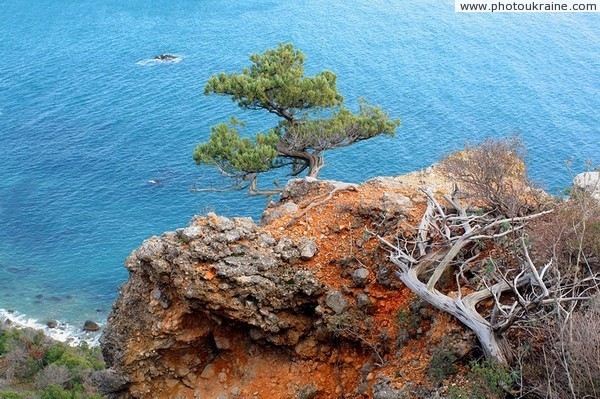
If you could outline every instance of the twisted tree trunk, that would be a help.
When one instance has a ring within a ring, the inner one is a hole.
[[[305,163],[307,165],[304,167],[298,168],[298,170],[303,170],[306,168],[309,168],[307,176],[310,177],[317,178],[320,171],[324,164],[323,156],[320,152],[312,153],[307,150],[299,151],[292,150],[287,147],[281,142],[279,142],[276,147],[279,154],[283,156],[288,157],[299,160]]]
[[[309,171],[307,175],[308,177],[312,177],[317,178],[319,173],[321,169],[324,165],[324,160],[322,155],[309,153],[308,151],[304,151],[308,159],[309,165]]]

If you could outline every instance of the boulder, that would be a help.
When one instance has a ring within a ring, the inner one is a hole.
[[[213,363],[208,363],[203,370],[200,375],[200,378],[205,379],[212,380],[216,375],[215,367]]]
[[[214,335],[214,341],[217,348],[221,350],[227,350],[231,348],[231,344],[230,339],[224,336],[218,336]]]
[[[402,390],[392,388],[389,381],[385,378],[373,385],[373,399],[394,399],[408,397],[412,396],[404,396]]]
[[[297,247],[293,241],[286,237],[282,237],[279,241],[275,247],[274,252],[280,255],[282,260],[289,263],[296,263],[300,255],[300,253]]]
[[[110,395],[121,391],[125,389],[129,383],[126,377],[111,369],[104,369],[106,370],[95,371],[90,377],[93,384],[102,394],[106,395]]]
[[[358,308],[364,311],[368,310],[371,305],[371,301],[368,295],[362,293],[357,296],[357,304]]]
[[[294,214],[298,211],[299,208],[297,204],[292,201],[282,203],[278,203],[272,206],[267,208],[263,214],[261,220],[262,224],[267,225],[278,219],[279,219],[287,215]]]
[[[83,326],[83,330],[86,331],[95,332],[93,331],[98,331],[100,328],[98,324],[90,320],[86,320]]]
[[[317,246],[314,239],[304,237],[299,239],[298,248],[300,252],[300,256],[302,260],[308,260],[314,257],[317,252]]]
[[[594,198],[600,202],[600,171],[590,171],[581,173],[575,176],[573,183],[574,187],[584,191],[590,194]]]
[[[201,235],[202,231],[201,227],[195,226],[191,226],[184,228],[175,230],[177,234],[184,242],[188,243],[195,239],[196,239]]]
[[[319,393],[319,391],[312,382],[302,388],[298,394],[295,396],[299,399],[311,399],[316,398]]]
[[[344,295],[339,291],[335,290],[330,293],[325,300],[325,304],[332,310],[337,314],[340,314],[344,312],[348,306],[348,302]]]
[[[364,287],[366,284],[369,273],[368,269],[364,268],[358,268],[353,272],[352,276],[352,280],[355,287]]]
[[[390,214],[397,213],[401,213],[406,212],[412,210],[413,205],[411,199],[406,196],[391,192],[386,192],[382,195],[381,199],[385,211]]]

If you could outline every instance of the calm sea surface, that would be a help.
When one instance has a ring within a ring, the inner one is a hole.
[[[242,193],[190,193],[192,184],[219,184],[214,172],[195,166],[191,157],[194,145],[207,138],[209,126],[234,115],[249,122],[248,133],[271,126],[275,121],[266,114],[239,111],[228,98],[202,95],[203,85],[212,73],[238,70],[248,63],[248,55],[276,46],[280,42],[292,42],[307,54],[307,71],[312,74],[326,68],[338,73],[340,90],[351,108],[361,96],[381,106],[404,121],[396,139],[377,139],[327,154],[322,177],[359,182],[377,175],[395,175],[426,166],[468,141],[520,132],[528,145],[530,171],[539,184],[554,193],[566,188],[571,180],[564,161],[575,158],[572,172],[583,171],[586,158],[600,165],[600,14],[454,14],[454,1],[302,0],[275,1],[185,0],[178,1],[0,0],[0,308],[14,310],[41,321],[51,318],[78,324],[89,317],[102,322],[127,275],[123,259],[147,237],[185,225],[194,214],[212,210],[230,216],[259,216],[265,199],[247,197]],[[156,55],[167,52],[182,56],[180,63],[162,64],[147,61]]]

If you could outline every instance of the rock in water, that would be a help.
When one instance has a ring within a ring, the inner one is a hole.
[[[83,326],[83,330],[86,331],[98,331],[100,328],[98,324],[90,320],[86,320]]]
[[[165,54],[161,54],[154,57],[154,59],[162,61],[169,61],[176,60],[178,57],[174,55],[166,53]]]
[[[58,322],[55,320],[50,320],[46,322],[47,327],[48,327],[52,329],[57,327],[58,326]]]

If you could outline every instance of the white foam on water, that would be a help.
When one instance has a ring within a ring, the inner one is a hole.
[[[36,330],[42,330],[46,336],[61,342],[67,343],[72,346],[77,346],[84,342],[91,346],[98,346],[101,333],[101,331],[93,332],[83,331],[82,328],[65,323],[59,321],[57,327],[51,328],[35,319],[30,318],[25,315],[15,311],[9,311],[4,309],[0,309],[0,319],[6,326],[6,321],[10,319],[10,324],[7,324],[12,328],[32,328]]]

